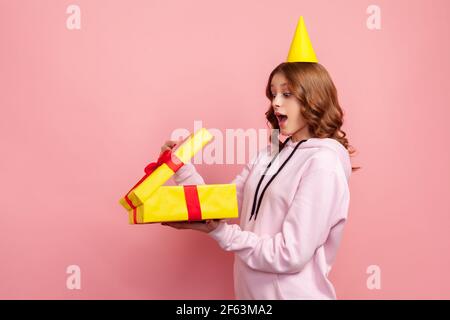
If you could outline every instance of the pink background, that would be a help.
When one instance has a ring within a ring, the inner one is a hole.
[[[329,70],[338,88],[340,100],[346,114],[344,129],[358,152],[352,163],[364,167],[351,178],[350,218],[331,277],[340,299],[450,298],[450,191],[449,112],[450,2],[446,0],[420,1],[361,1],[112,1],[0,0],[0,137],[1,147],[0,170],[1,211],[0,220],[0,298],[26,298],[89,299],[93,298],[206,299],[233,298],[232,275],[233,254],[222,252],[213,240],[201,233],[179,231],[158,225],[130,226],[117,200],[142,175],[144,166],[157,157],[161,145],[177,127],[192,130],[194,121],[201,120],[206,128],[265,128],[264,113],[268,104],[263,92],[270,71],[285,59],[298,17],[303,15],[319,61]],[[230,182],[243,165],[197,165],[208,183]],[[81,290],[67,290],[66,285],[66,267],[73,264],[81,267]],[[381,6],[382,30],[368,30],[366,8],[372,4]],[[68,30],[66,9],[72,3],[81,7],[81,30]],[[381,290],[369,290],[366,284],[370,264],[381,267]]]

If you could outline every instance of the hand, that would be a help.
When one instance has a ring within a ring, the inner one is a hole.
[[[177,141],[171,140],[167,140],[163,145],[161,148],[161,150],[160,155],[167,150],[172,150],[176,147],[177,147],[187,140],[190,136],[189,135],[184,138],[185,139],[180,139]]]
[[[166,222],[160,223],[163,225],[172,227],[176,229],[189,229],[199,231],[206,233],[208,233],[214,230],[219,226],[220,220],[216,219],[216,220],[197,221],[175,222]]]
[[[167,150],[171,150],[177,145],[181,142],[181,140],[177,141],[169,140],[165,142],[161,148],[161,154]]]

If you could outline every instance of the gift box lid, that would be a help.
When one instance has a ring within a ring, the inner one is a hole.
[[[203,128],[189,136],[177,146],[176,146],[170,151],[161,154],[157,162],[154,162],[148,165],[145,169],[146,174],[119,202],[126,210],[131,210],[144,203],[151,195],[156,190],[172,177],[175,172],[192,158],[200,150],[213,139],[212,135],[207,129]]]

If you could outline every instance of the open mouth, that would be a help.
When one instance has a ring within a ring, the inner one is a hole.
[[[274,115],[276,115],[279,125],[281,126],[286,124],[287,120],[288,117],[286,115],[277,113]]]

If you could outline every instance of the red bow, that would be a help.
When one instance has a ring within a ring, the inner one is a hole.
[[[134,218],[134,223],[137,223],[136,218],[136,208],[128,197],[129,193],[138,186],[160,166],[163,164],[165,164],[174,172],[178,171],[184,164],[178,157],[172,154],[171,150],[166,150],[159,156],[158,160],[147,165],[144,170],[145,174],[129,191],[126,195],[125,198],[126,201],[132,209]]]
[[[172,170],[172,171],[176,172],[184,164],[173,154],[172,154],[171,150],[165,150],[159,157],[157,161],[158,162],[153,162],[146,166],[144,170],[146,174],[146,176],[150,175],[154,170],[164,163],[169,166]]]

